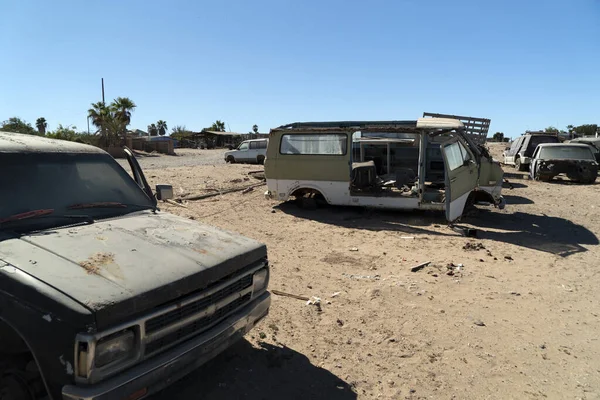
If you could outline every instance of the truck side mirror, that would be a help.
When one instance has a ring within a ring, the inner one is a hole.
[[[157,200],[165,200],[172,199],[174,196],[173,191],[173,187],[170,185],[156,185],[156,196]]]

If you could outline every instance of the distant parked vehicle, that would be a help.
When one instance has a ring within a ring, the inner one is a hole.
[[[225,161],[229,163],[254,163],[263,164],[265,161],[268,143],[268,139],[255,139],[251,140],[243,141],[236,150],[228,151],[224,154]]]
[[[570,141],[570,143],[581,143],[589,145],[596,159],[596,161],[600,163],[600,137],[580,137],[582,138],[577,138]]]
[[[511,146],[506,148],[503,154],[503,160],[505,165],[513,165],[518,171],[526,171],[530,162],[533,153],[538,145],[544,143],[561,143],[557,135],[541,132],[526,132],[525,134],[519,137],[513,142]]]
[[[532,179],[543,181],[549,181],[560,174],[564,174],[573,181],[588,184],[594,183],[598,174],[598,164],[590,146],[586,144],[578,143],[560,144],[547,143],[538,145],[531,159],[530,168],[530,175]]]

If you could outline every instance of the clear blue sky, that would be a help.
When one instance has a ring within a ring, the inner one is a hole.
[[[262,132],[282,124],[296,121],[360,119],[417,119],[424,111],[471,115],[492,118],[491,131],[503,131],[509,136],[550,125],[564,128],[567,124],[600,123],[600,0],[520,0],[486,1],[410,0],[382,1],[314,0],[162,1],[137,0],[69,1],[0,0],[0,47],[3,56],[0,65],[0,121],[17,115],[34,124],[36,117],[45,116],[52,130],[60,123],[86,129],[86,116],[90,103],[101,100],[100,78],[104,76],[107,101],[119,96],[131,97],[137,104],[131,127],[145,130],[148,124],[164,118],[170,127],[182,124],[195,131],[210,125],[216,119],[224,120],[232,131],[247,132],[256,122]]]

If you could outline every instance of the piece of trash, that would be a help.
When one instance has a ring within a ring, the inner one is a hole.
[[[333,298],[338,296],[342,293],[340,292],[335,292],[330,296]]]
[[[338,318],[337,321],[337,323],[340,327],[344,325],[344,322],[342,320]]]
[[[304,301],[310,301],[310,298],[305,296],[301,296],[288,293],[273,289],[270,292],[276,295],[281,296],[293,298]]]
[[[401,239],[414,239],[414,236],[401,236]]]
[[[315,296],[312,297],[312,298],[307,301],[306,305],[316,305],[321,303],[321,299]]]
[[[463,247],[464,250],[473,251],[481,250],[485,249],[485,247],[482,243],[468,242]]]
[[[504,259],[509,261],[513,261],[513,260],[512,256],[508,255],[503,257],[505,258]]]
[[[415,266],[411,268],[411,272],[416,272],[422,269],[427,266],[432,262],[430,261],[426,262],[424,262]]]
[[[474,323],[475,325],[480,326],[486,326],[484,322],[478,319],[479,320],[475,320]]]
[[[352,247],[354,248],[350,248],[349,251],[356,251],[360,250],[356,247]]]
[[[245,189],[240,193],[245,194],[246,194],[253,191],[255,189],[251,187],[249,187]]]
[[[572,292],[573,290],[572,288],[566,287],[563,283],[562,288],[569,292]]]
[[[343,276],[353,279],[357,279],[374,280],[380,280],[380,275],[372,275],[374,276],[366,275],[356,275],[352,274],[342,273]]]
[[[459,226],[450,225],[450,229],[466,237],[473,237],[473,238],[477,237],[477,229],[468,228],[464,227],[457,227]]]
[[[513,295],[517,296],[521,296],[521,294],[517,292],[513,291],[511,291],[510,294]]]

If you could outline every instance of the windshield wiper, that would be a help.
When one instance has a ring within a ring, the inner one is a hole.
[[[28,212],[13,215],[0,220],[0,228],[9,225],[14,225],[15,223],[24,222],[31,220],[46,219],[68,219],[83,220],[84,223],[89,224],[94,223],[94,219],[88,215],[60,215],[54,214],[54,209],[48,209],[44,210],[35,210]]]
[[[129,207],[125,204],[117,202],[90,202],[92,203],[87,203],[75,204],[67,207],[67,209],[78,209],[99,208],[125,208]]]
[[[39,210],[34,210],[22,213],[12,215],[2,219],[0,219],[0,224],[3,224],[7,222],[16,221],[48,215],[54,213],[55,209],[37,209]]]

